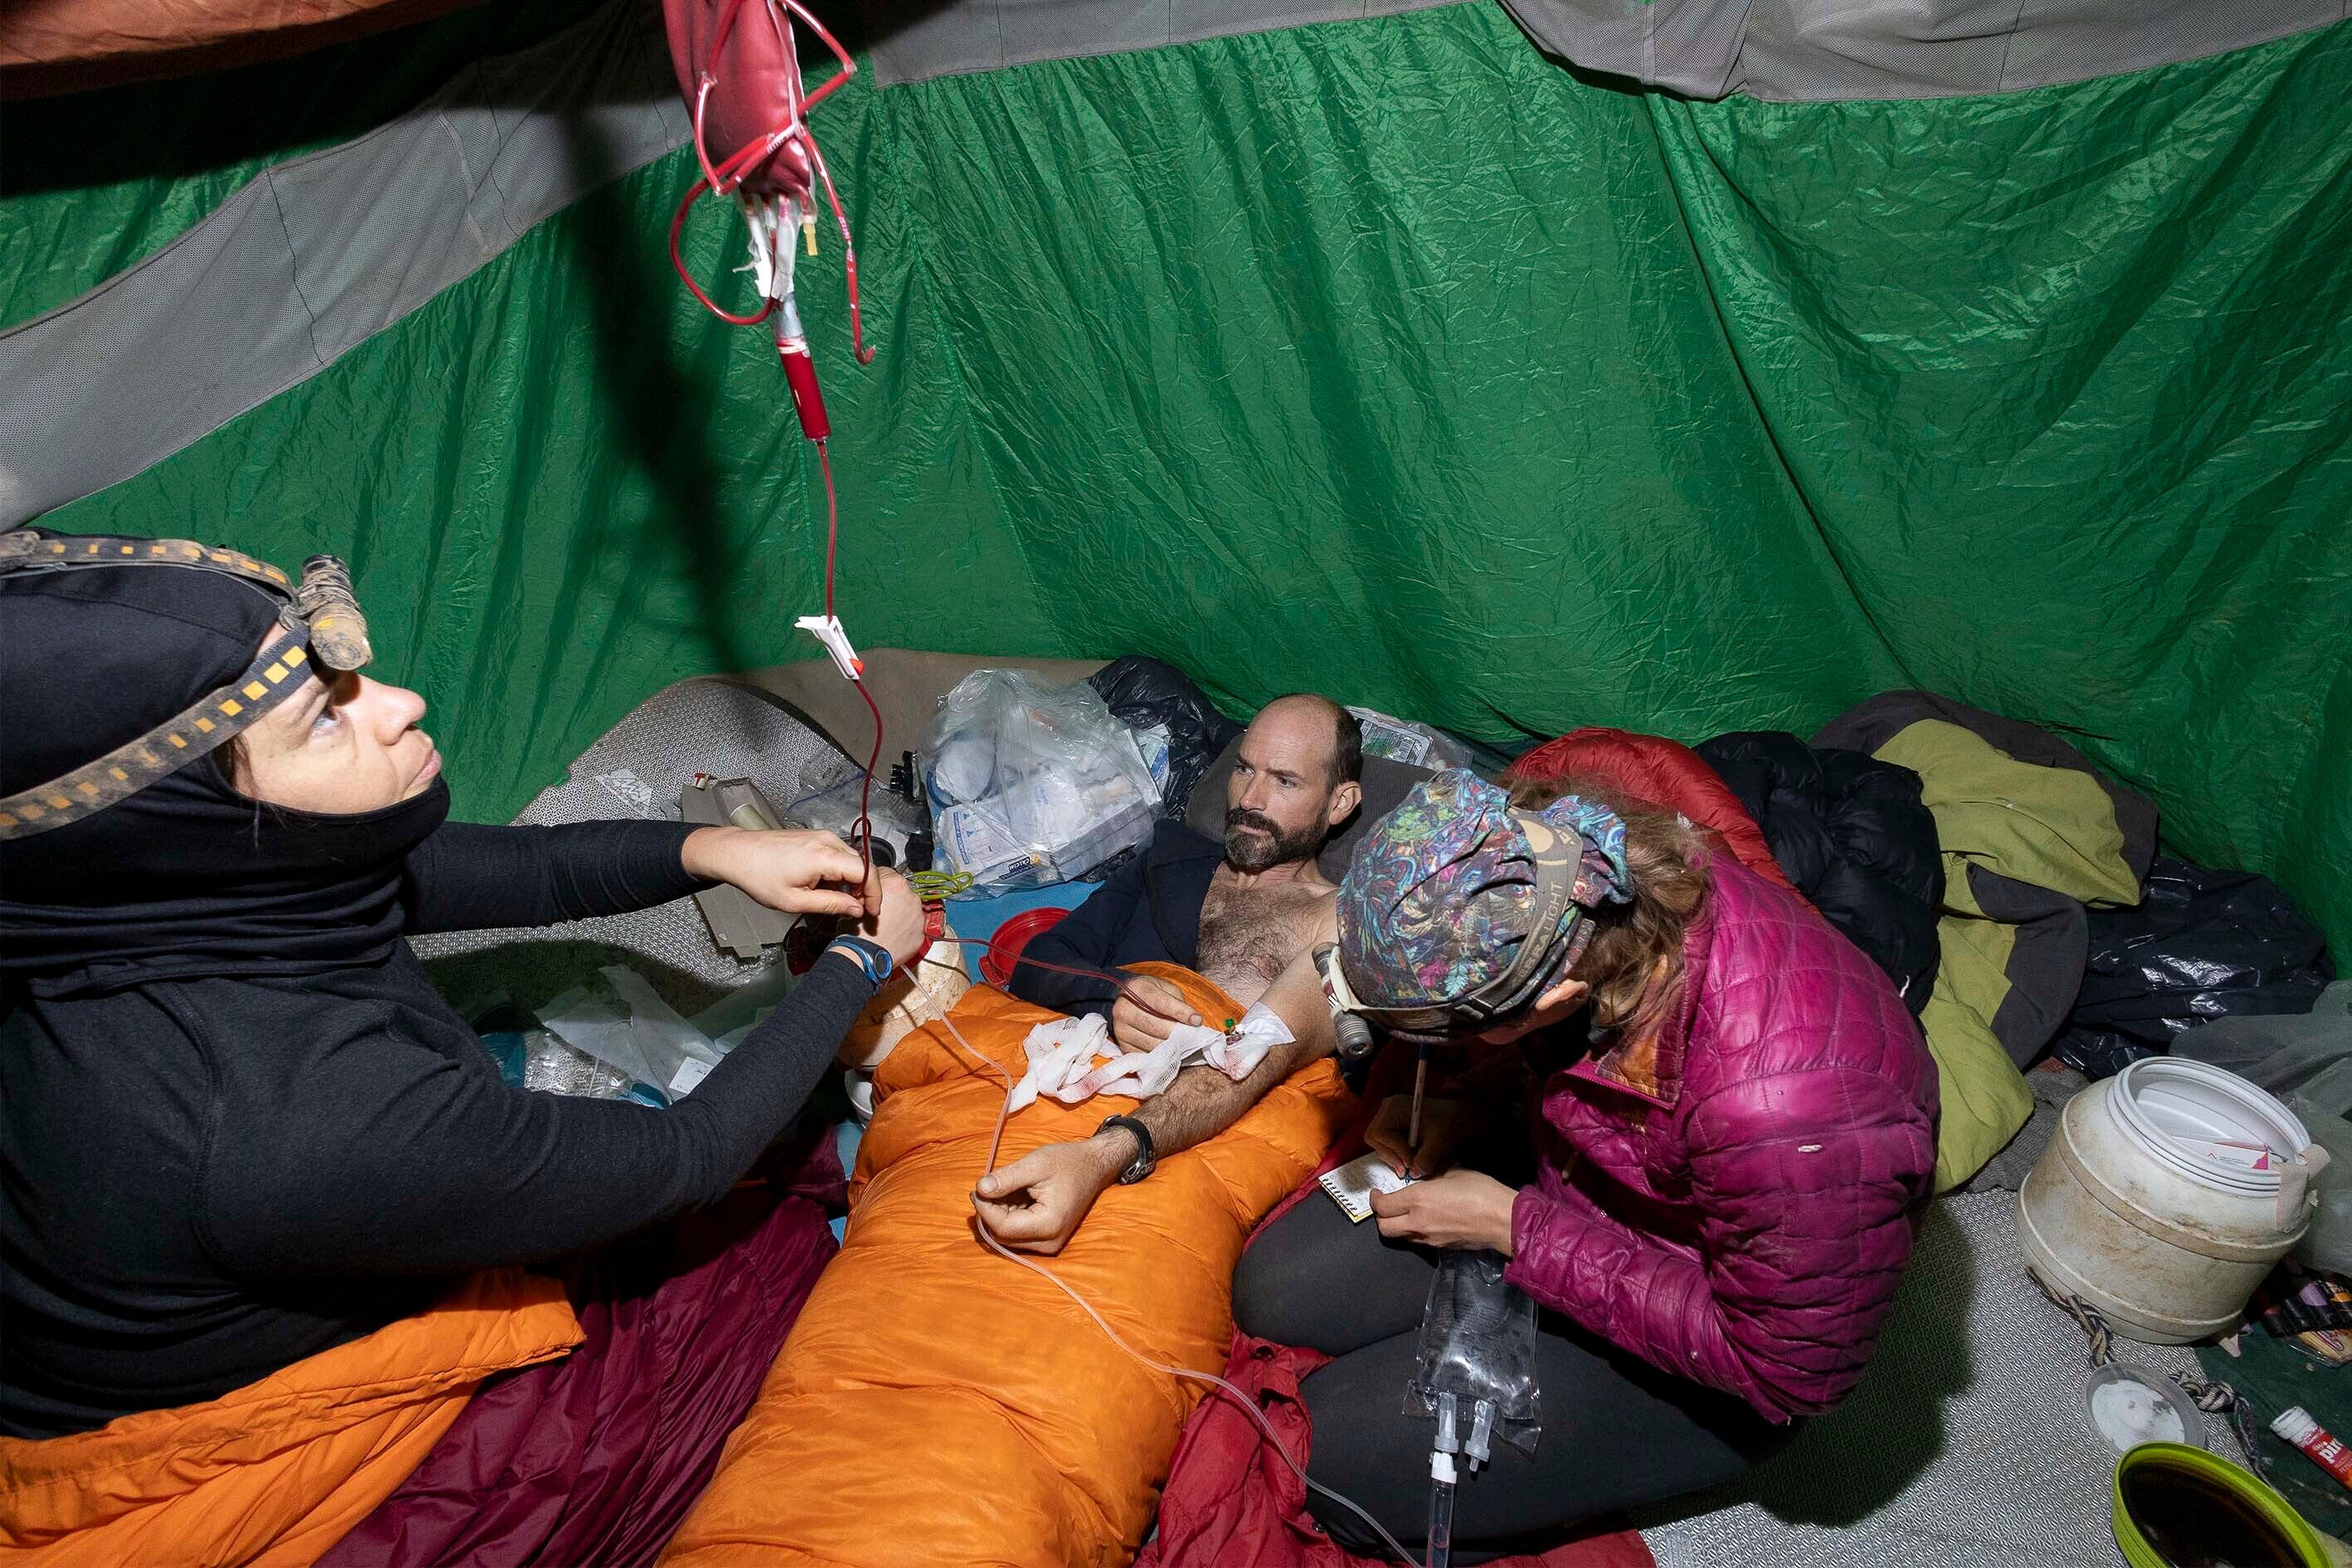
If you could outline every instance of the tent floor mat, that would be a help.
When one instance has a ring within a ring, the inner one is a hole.
[[[2087,1427],[2081,1397],[2090,1366],[2083,1331],[2030,1283],[2017,1241],[2015,1193],[1999,1190],[1957,1194],[1933,1205],[1873,1363],[1856,1393],[1840,1408],[1811,1423],[1787,1450],[1735,1486],[1657,1506],[1636,1519],[1660,1568],[2110,1568],[2118,1561],[2108,1519],[2115,1454]],[[2117,1341],[2117,1359],[2163,1375],[2197,1371],[2193,1351]],[[2244,1457],[2225,1418],[2208,1424],[2208,1447],[2241,1464]]]
[[[542,791],[512,820],[532,826],[628,818],[677,821],[679,789],[697,772],[752,778],[779,807],[814,789],[856,774],[858,767],[831,739],[788,703],[739,678],[692,678],[669,686],[633,710],[573,762],[565,778]],[[763,977],[782,957],[778,948],[758,962],[739,961],[716,948],[697,904],[682,900],[641,911],[560,923],[534,930],[494,930],[428,935],[410,940],[436,985],[468,1017],[499,997],[533,1010],[606,963],[636,970],[671,1006],[690,1016]]]

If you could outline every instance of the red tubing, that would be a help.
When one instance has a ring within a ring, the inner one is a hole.
[[[713,315],[730,325],[748,326],[763,323],[774,310],[776,303],[772,299],[764,301],[757,314],[739,315],[724,310],[708,296],[688,270],[680,254],[680,237],[687,216],[693,203],[711,186],[698,178],[686,194],[675,212],[668,237],[669,253],[675,270],[697,300]]]

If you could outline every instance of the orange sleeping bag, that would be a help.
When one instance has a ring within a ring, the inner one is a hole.
[[[715,1479],[662,1558],[667,1568],[799,1564],[868,1568],[911,1564],[1125,1564],[1152,1520],[1178,1433],[1206,1385],[1153,1372],[1129,1357],[1054,1284],[981,1246],[970,1201],[1005,1092],[1003,1080],[964,1056],[938,1022],[904,1039],[876,1073],[877,1112],[859,1151],[845,1244],[812,1294],[748,1417],[729,1442]],[[1325,1060],[1296,1073],[1215,1140],[1162,1160],[1150,1180],[1108,1190],[1050,1269],[1081,1293],[1139,1352],[1169,1364],[1219,1372],[1231,1344],[1230,1281],[1244,1239],[1259,1218],[1313,1170],[1353,1107],[1334,1067]],[[950,1015],[971,1046],[1019,1077],[1029,1029],[1056,1016],[989,988],[974,988]],[[1070,1108],[1042,1099],[1007,1121],[1000,1163],[1052,1142],[1086,1137],[1134,1101],[1105,1096]],[[1240,1012],[1211,984],[1184,971],[1141,964],[1180,984],[1204,1018]]]
[[[135,1564],[299,1568],[315,1561],[404,1481],[460,1414],[485,1376],[566,1354],[583,1336],[559,1281],[510,1269],[477,1274],[440,1305],[306,1359],[213,1401],[120,1417],[99,1430],[39,1441],[0,1439],[0,1561],[15,1568],[95,1568]]]

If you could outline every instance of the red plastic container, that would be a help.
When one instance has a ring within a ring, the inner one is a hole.
[[[1032,939],[1061,921],[1069,912],[1066,908],[1040,907],[1013,915],[999,927],[979,965],[985,981],[1001,988],[1007,984],[1018,958]]]

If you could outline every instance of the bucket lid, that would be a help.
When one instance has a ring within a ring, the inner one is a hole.
[[[2084,1389],[2084,1416],[2091,1429],[2120,1455],[2150,1441],[2169,1441],[2201,1447],[2204,1441],[2204,1424],[2197,1407],[2159,1376],[2117,1362],[2096,1369]]]
[[[1030,940],[1056,924],[1070,912],[1060,907],[1042,906],[1010,916],[998,929],[980,962],[982,977],[989,984],[1002,987],[1008,985],[1013,972]]]
[[[2305,1124],[2281,1101],[2243,1078],[2209,1064],[2180,1058],[2158,1057],[2135,1061],[2116,1077],[2111,1101],[2116,1119],[2166,1165],[2203,1184],[2244,1194],[2275,1194],[2282,1185],[2282,1167],[2292,1164],[2311,1144]]]

